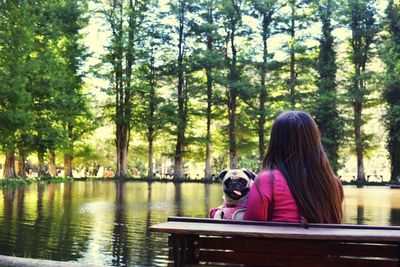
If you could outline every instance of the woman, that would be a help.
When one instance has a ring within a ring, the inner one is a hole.
[[[338,178],[334,175],[321,143],[319,131],[314,121],[309,114],[299,111],[288,111],[278,116],[272,127],[268,150],[263,160],[263,170],[251,187],[244,217],[245,220],[258,220],[315,223],[341,223],[343,218],[342,207],[343,193],[341,184]]]

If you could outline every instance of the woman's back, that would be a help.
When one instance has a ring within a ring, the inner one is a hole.
[[[300,214],[303,221],[314,223],[341,223],[343,216],[341,204],[343,199],[343,194],[340,182],[334,174],[331,168],[327,157],[322,146],[320,135],[318,128],[311,116],[305,112],[297,111],[289,111],[279,115],[272,126],[268,149],[263,161],[263,168],[267,170],[278,170],[276,181],[277,184],[281,183],[283,192],[276,191],[273,198],[277,203],[276,209],[274,206],[274,214],[270,216],[274,220],[293,221],[293,214],[288,217],[279,210],[287,206],[289,214],[293,212],[293,199],[297,210],[297,222]],[[268,179],[263,178],[260,193],[265,195],[266,202],[259,199],[263,206],[262,210],[268,210],[272,200],[268,198],[268,194],[261,191],[270,190],[264,185],[268,185]],[[250,200],[247,204],[248,214],[244,219],[257,219],[251,214],[254,209],[253,205],[258,205]],[[257,199],[257,194],[254,190],[249,193],[249,199]],[[282,214],[275,215],[276,211]],[[261,217],[257,220],[263,220]],[[289,191],[290,195],[286,192]]]
[[[271,181],[269,171],[265,171],[257,178],[259,182],[254,182],[250,190],[249,197],[247,201],[247,208],[244,217],[245,220],[264,220],[286,222],[300,222],[300,215],[295,200],[285,179],[279,170],[275,169],[273,172],[273,182]],[[270,213],[272,197],[274,203],[273,208],[273,212]],[[268,218],[268,214],[272,214],[272,218]]]

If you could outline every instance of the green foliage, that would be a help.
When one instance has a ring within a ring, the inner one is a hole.
[[[316,66],[319,78],[317,82],[318,89],[316,95],[316,106],[314,111],[316,122],[320,130],[322,142],[335,174],[339,169],[339,147],[343,138],[344,130],[344,122],[339,115],[338,104],[338,96],[336,77],[337,70],[336,59],[336,53],[334,47],[334,39],[332,33],[333,29],[332,22],[336,5],[335,1],[331,0],[328,0],[317,3],[318,11],[317,15],[322,23],[322,35],[320,39],[319,55]]]
[[[87,97],[82,93],[83,85],[81,67],[86,56],[85,47],[80,43],[83,37],[79,31],[87,24],[84,15],[86,8],[85,3],[79,0],[49,0],[36,2],[26,1],[6,1],[1,3],[1,11],[6,19],[0,21],[0,43],[0,58],[5,61],[0,62],[0,78],[2,85],[0,92],[1,101],[0,105],[2,110],[0,117],[0,140],[3,150],[14,150],[15,145],[21,153],[26,155],[36,151],[41,160],[49,149],[53,150],[68,147],[68,153],[72,155],[73,142],[82,137],[83,132],[93,130],[93,124],[89,125],[87,120],[91,120]]]
[[[400,6],[398,2],[390,1],[386,11],[387,16],[386,25],[388,32],[388,36],[381,52],[381,56],[387,67],[385,83],[386,87],[383,96],[388,105],[387,113],[385,118],[388,135],[387,146],[389,153],[389,157],[391,161],[391,182],[398,182],[400,175],[400,76],[400,19]]]
[[[362,126],[371,120],[366,114],[375,109],[380,100],[376,91],[381,88],[375,78],[376,69],[367,64],[373,59],[377,33],[380,29],[377,21],[376,2],[369,0],[336,1],[332,0],[315,1],[307,0],[201,0],[157,1],[98,0],[93,2],[102,10],[93,15],[104,20],[108,37],[104,55],[92,55],[101,59],[95,70],[98,78],[108,81],[108,88],[103,88],[109,97],[95,116],[91,110],[97,101],[89,94],[92,88],[85,87],[83,67],[89,56],[83,41],[82,30],[89,24],[87,2],[80,0],[50,0],[38,1],[17,0],[0,2],[0,144],[3,151],[18,151],[27,156],[36,153],[43,157],[50,150],[63,153],[70,162],[74,157],[76,169],[95,170],[99,165],[116,170],[117,176],[131,175],[143,176],[154,167],[154,172],[171,173],[175,160],[186,159],[181,168],[195,177],[203,172],[203,164],[208,152],[213,175],[226,168],[229,160],[236,159],[236,166],[257,170],[268,139],[267,133],[276,114],[285,109],[294,108],[309,111],[314,116],[321,131],[323,144],[335,171],[339,170],[341,161],[361,144],[365,156],[373,158],[379,141],[372,132],[365,133],[361,130],[356,142],[349,141],[355,125]],[[387,67],[383,97],[387,103],[388,111],[385,119],[389,136],[387,145],[392,163],[392,179],[398,176],[396,166],[400,166],[399,107],[400,33],[398,4],[389,0],[384,45],[380,54]],[[115,140],[90,140],[90,135],[99,123],[100,118],[115,125]],[[335,39],[335,27],[354,35],[344,41],[348,46]],[[351,115],[356,103],[362,106],[357,118]],[[121,158],[127,159],[126,168],[121,172]],[[337,64],[339,57],[349,60],[343,64]],[[338,151],[340,146],[351,145],[342,149],[342,155]],[[115,166],[116,152],[119,163]]]
[[[0,3],[0,101],[0,146],[3,151],[10,150],[14,150],[17,141],[23,132],[30,127],[33,114],[29,109],[30,94],[26,89],[28,82],[28,78],[26,74],[30,69],[29,58],[30,58],[33,44],[33,21],[31,15],[32,7],[29,1],[20,0],[16,1],[4,1]]]

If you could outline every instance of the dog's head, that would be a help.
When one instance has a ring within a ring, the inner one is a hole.
[[[250,185],[256,176],[253,172],[245,169],[238,170],[240,169],[236,169],[234,170],[228,170],[224,171],[219,174],[219,178],[222,182],[223,186],[223,190],[225,194],[225,201],[237,201],[247,196],[250,189]]]

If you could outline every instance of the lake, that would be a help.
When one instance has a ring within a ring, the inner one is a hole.
[[[22,187],[2,190],[3,201],[0,201],[0,246],[1,254],[8,255],[95,264],[109,266],[165,266],[167,255],[167,239],[165,235],[148,232],[148,226],[165,221],[169,215],[180,216],[207,217],[210,209],[222,203],[222,193],[220,184],[208,184],[186,183],[182,184],[164,183],[128,182],[122,183],[107,181],[102,182],[86,181],[79,181],[69,184],[34,184]],[[383,187],[370,187],[359,189],[346,185],[344,203],[345,223],[356,224],[387,225],[400,225],[400,191]]]

